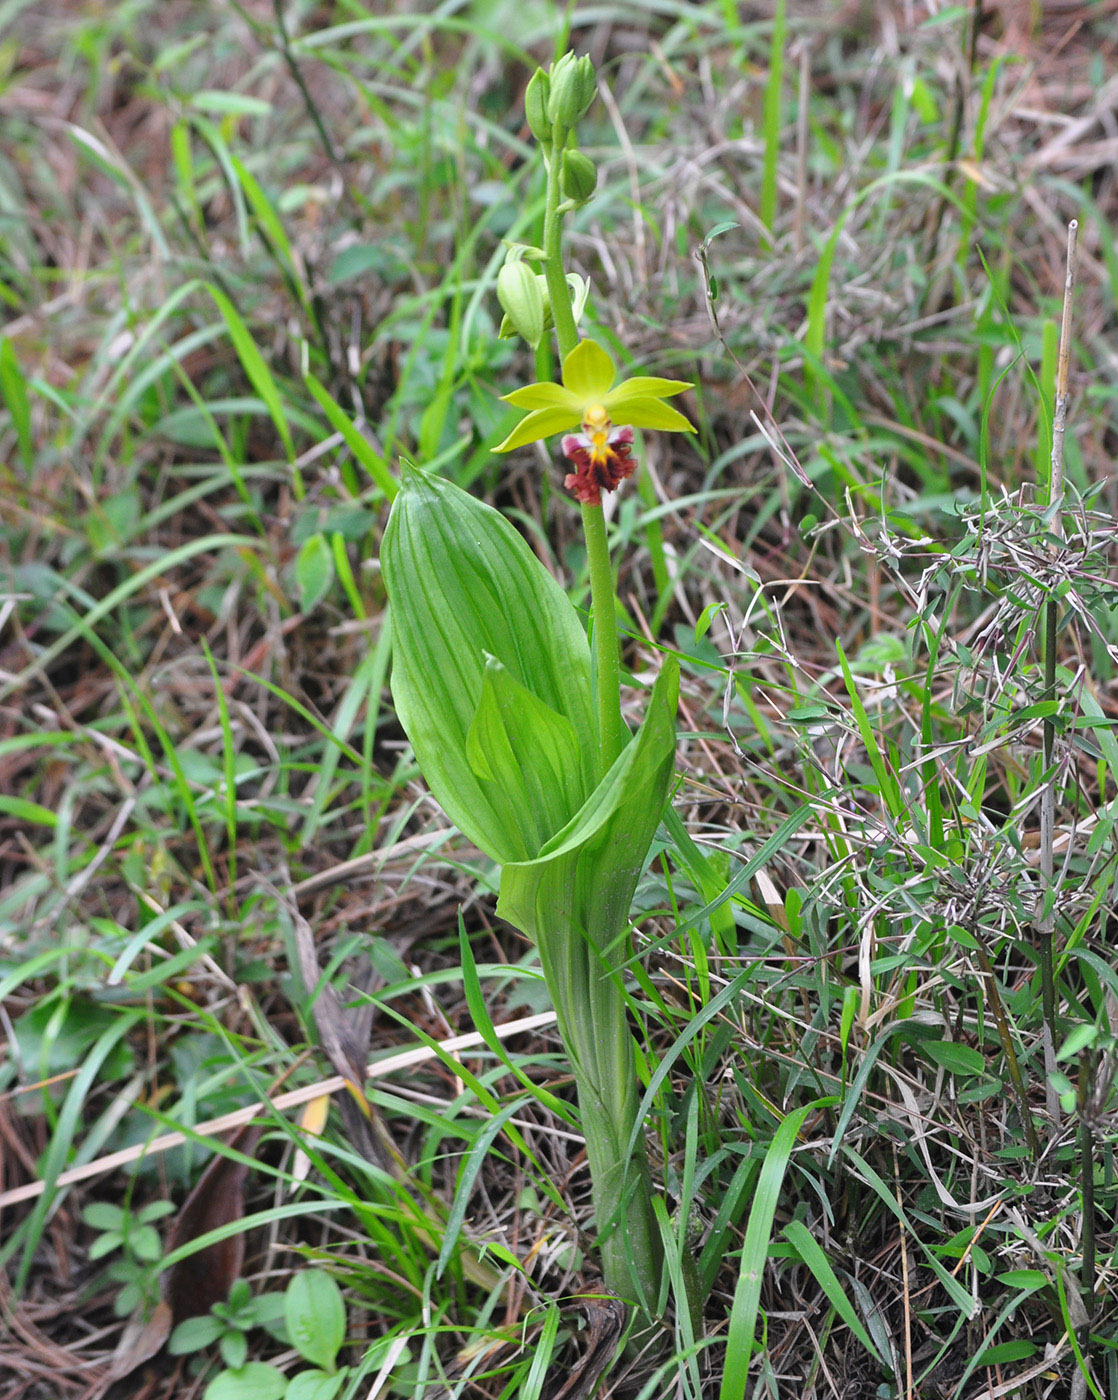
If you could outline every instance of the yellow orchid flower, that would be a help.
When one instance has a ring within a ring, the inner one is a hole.
[[[505,401],[531,411],[494,450],[503,453],[568,429],[581,429],[563,438],[562,450],[577,470],[566,478],[565,485],[584,503],[600,505],[600,490],[612,490],[636,468],[629,456],[634,427],[673,431],[695,432],[687,417],[662,401],[692,387],[688,382],[641,375],[615,384],[616,369],[608,354],[592,340],[583,340],[568,354],[563,364],[562,385],[550,382],[527,385],[505,396]]]

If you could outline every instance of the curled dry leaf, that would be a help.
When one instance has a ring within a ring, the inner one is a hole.
[[[214,1304],[225,1300],[233,1283],[239,1278],[244,1260],[244,1234],[237,1233],[181,1259],[168,1271],[165,1294],[175,1326],[186,1319],[207,1313]],[[244,1216],[244,1189],[249,1167],[246,1161],[218,1154],[206,1167],[179,1214],[169,1243],[172,1251]],[[236,1132],[227,1145],[245,1158],[252,1157],[263,1130],[261,1123],[249,1123]]]
[[[150,1317],[145,1318],[138,1312],[126,1325],[114,1353],[109,1369],[102,1382],[104,1387],[127,1376],[158,1353],[166,1341],[172,1328],[172,1316],[171,1307],[164,1299],[156,1305]]]
[[[597,1296],[587,1295],[577,1300],[586,1318],[586,1327],[583,1356],[558,1390],[548,1392],[548,1400],[588,1400],[595,1394],[598,1380],[617,1352],[627,1319],[627,1311],[621,1300],[607,1295]]]

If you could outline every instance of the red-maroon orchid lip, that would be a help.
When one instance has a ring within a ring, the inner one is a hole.
[[[632,475],[637,466],[629,454],[634,435],[631,426],[624,426],[609,431],[564,435],[561,445],[562,453],[576,466],[576,471],[565,476],[564,484],[582,504],[601,505],[601,491],[615,491],[622,480]]]

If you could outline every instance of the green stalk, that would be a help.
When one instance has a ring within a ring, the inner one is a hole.
[[[662,1246],[651,1200],[651,1177],[643,1135],[637,1128],[640,1097],[635,1055],[620,967],[628,952],[622,945],[607,953],[598,948],[593,929],[570,928],[563,938],[540,942],[541,961],[556,1008],[560,1031],[571,1056],[582,1117],[597,1225],[604,1236],[601,1247],[604,1279],[608,1287],[652,1317],[658,1302],[663,1263]],[[622,753],[629,737],[621,714],[619,644],[614,583],[602,506],[581,506],[590,582],[600,778]],[[543,242],[545,273],[561,362],[579,342],[563,262],[560,168],[567,132],[555,129],[549,153]]]
[[[553,134],[551,148],[547,158],[547,185],[543,245],[545,256],[544,268],[561,362],[577,346],[579,338],[571,304],[569,289],[565,277],[562,253],[562,224],[560,170],[567,133],[557,130]]]
[[[1009,1074],[1017,1099],[1021,1119],[1028,1139],[1034,1162],[1039,1162],[1041,1155],[1041,1147],[1030,1110],[1028,1095],[1013,1042],[1012,1034],[1003,1004],[996,983],[988,949],[975,921],[969,921],[968,930],[976,941],[978,961],[987,985],[988,996]]]
[[[662,1264],[662,1247],[651,1204],[651,1180],[643,1136],[638,1132],[632,1154],[628,1146],[637,1122],[640,1097],[633,1042],[617,964],[626,956],[623,948],[604,955],[597,947],[591,931],[573,927],[566,939],[540,940],[541,963],[555,1002],[559,1028],[572,1062],[580,1106],[597,1225],[604,1238],[601,1244],[603,1275],[608,1286],[621,1297],[653,1315],[658,1298]],[[557,958],[570,960],[561,968],[554,965]]]
[[[1038,928],[1038,957],[1041,975],[1043,1024],[1054,1047],[1056,1037],[1056,1006],[1054,968],[1054,929],[1055,907],[1043,911]],[[1041,808],[1042,826],[1041,861],[1045,905],[1053,900],[1052,886],[1054,875],[1055,774],[1047,779]],[[1058,607],[1054,598],[1045,602],[1042,633],[1044,676],[1044,701],[1052,703],[1056,698],[1056,680]],[[1055,721],[1047,715],[1042,724],[1042,759],[1045,771],[1051,773],[1055,759]]]
[[[596,700],[599,724],[600,776],[605,774],[622,752],[629,737],[621,713],[619,647],[614,586],[602,505],[582,504],[582,517],[590,577],[593,625],[593,649],[596,683]]]
[[[628,737],[621,714],[619,649],[614,582],[602,507],[583,504],[582,517],[590,581],[597,705],[599,725],[600,777],[605,774],[622,751]],[[562,252],[562,225],[560,167],[567,133],[557,129],[553,134],[549,159],[543,247],[546,257],[544,266],[561,361],[576,347],[579,339],[564,271]]]
[[[1055,1047],[1057,1037],[1054,956],[1055,905],[1056,901],[1054,849],[1057,775],[1054,770],[1056,727],[1054,715],[1046,716],[1042,725],[1043,761],[1047,774],[1040,807],[1040,848],[1041,906],[1037,929],[1037,955],[1041,973],[1043,1035],[1049,1115],[1057,1122],[1058,1100],[1051,1077],[1056,1066]],[[1051,528],[1058,541],[1064,537],[1061,515],[1064,493],[1064,440],[1069,399],[1069,377],[1072,299],[1076,274],[1078,221],[1072,220],[1068,226],[1065,286],[1057,363],[1047,506],[1052,513]],[[1043,629],[1044,699],[1050,703],[1056,700],[1058,602],[1051,595],[1043,605]]]

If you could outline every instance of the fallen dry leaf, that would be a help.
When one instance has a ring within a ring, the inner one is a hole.
[[[173,1325],[208,1312],[214,1303],[224,1301],[242,1269],[244,1256],[244,1233],[238,1233],[189,1255],[168,1270],[165,1295],[172,1312]],[[168,1247],[173,1251],[218,1228],[241,1219],[244,1213],[244,1188],[249,1168],[248,1162],[217,1154],[202,1174],[177,1217]],[[260,1123],[249,1123],[236,1132],[227,1145],[247,1158],[252,1156],[264,1128]]]

